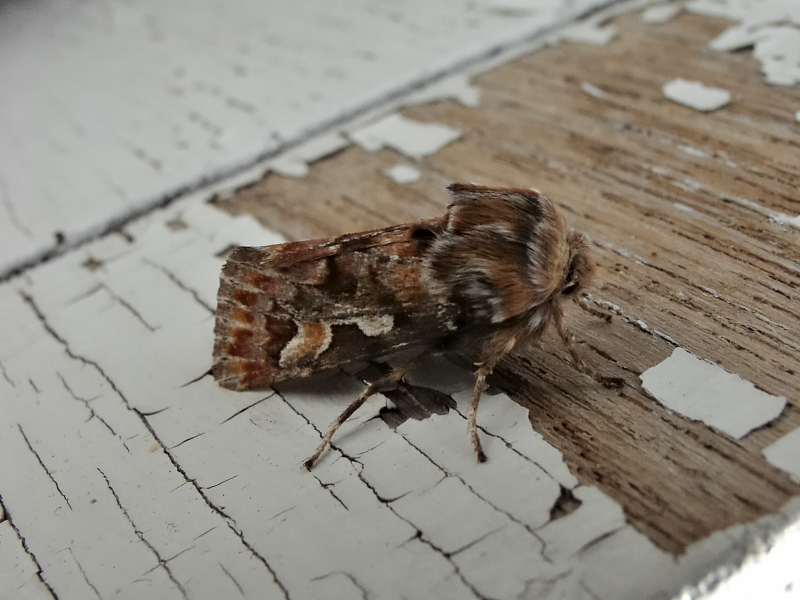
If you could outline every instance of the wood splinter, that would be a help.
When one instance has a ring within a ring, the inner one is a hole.
[[[548,199],[536,190],[451,184],[452,203],[440,218],[321,240],[297,242],[260,248],[240,247],[232,251],[221,273],[216,316],[213,375],[221,386],[235,390],[255,389],[403,351],[417,352],[417,360],[433,352],[456,356],[477,366],[476,382],[468,413],[468,432],[480,463],[486,459],[478,436],[477,411],[485,380],[502,357],[541,338],[550,322],[556,325],[577,369],[608,386],[618,386],[623,380],[600,377],[582,362],[563,320],[563,302],[571,299],[589,313],[607,320],[611,317],[580,301],[580,294],[590,283],[594,268],[584,236],[568,229],[563,218]],[[398,384],[412,366],[396,368],[370,385],[334,422],[305,466],[310,469],[322,454],[337,430],[371,396]]]

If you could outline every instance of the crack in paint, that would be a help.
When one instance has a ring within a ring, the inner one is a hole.
[[[3,499],[2,494],[0,494],[0,510],[16,535],[20,542],[25,553],[32,561],[36,568],[36,575],[41,584],[46,588],[54,599],[58,600],[58,596],[48,582],[44,578],[43,570],[36,556],[29,547],[25,538],[16,524]]]
[[[151,332],[155,332],[159,328],[151,326],[134,307],[120,296],[119,296],[105,284],[101,284],[103,288],[107,291],[112,298],[131,313],[141,324]]]
[[[126,509],[122,504],[119,496],[110,483],[109,479],[101,469],[97,467],[97,471],[101,474],[114,498],[118,507],[132,527],[136,535],[140,540],[152,553],[156,557],[158,564],[154,569],[160,566],[164,569],[169,579],[174,583],[181,593],[184,598],[188,598],[186,591],[181,584],[175,577],[171,570],[167,565],[167,561],[163,559],[157,549],[145,538],[144,534],[136,525]]]
[[[177,444],[171,447],[169,447],[169,450],[173,450],[186,443],[203,435],[204,435],[205,432],[201,432],[197,434],[185,439]]]
[[[87,365],[94,367],[100,375],[109,385],[121,400],[128,410],[134,412],[155,441],[159,444],[173,467],[184,479],[186,483],[191,483],[192,485],[208,507],[225,521],[230,530],[238,537],[243,545],[250,551],[251,555],[262,563],[282,592],[286,600],[290,600],[287,589],[277,577],[276,573],[263,556],[246,540],[243,532],[237,529],[235,521],[220,508],[213,504],[196,481],[188,476],[184,469],[180,466],[171,452],[160,439],[150,424],[145,413],[133,407],[111,379],[96,362],[73,353],[66,341],[54,330],[31,296],[21,292],[21,296],[37,317],[45,331],[62,345],[66,354],[71,358]]]
[[[245,593],[242,587],[236,579],[225,567],[222,563],[218,563],[224,573],[230,578],[239,591],[244,598]]]
[[[182,290],[190,294],[194,299],[194,300],[214,316],[215,310],[202,299],[197,291],[187,286],[173,273],[164,267],[145,257],[141,259],[143,263],[148,265],[164,274],[173,283]]]
[[[64,387],[67,391],[74,399],[83,403],[89,411],[90,415],[86,422],[90,421],[92,418],[96,418],[110,431],[113,436],[118,437],[113,428],[101,417],[94,410],[89,403],[101,396],[94,397],[96,398],[87,399],[77,396],[67,383],[64,377],[58,372],[56,372]]]
[[[270,398],[275,395],[274,391],[273,393],[241,409],[230,416],[221,422],[220,425],[224,424],[246,411],[253,407]]]
[[[16,207],[9,196],[7,185],[4,179],[0,177],[0,198],[7,214],[10,223],[28,238],[32,238],[33,235],[30,229],[22,223],[16,211]]]
[[[16,388],[16,385],[13,380],[11,380],[6,371],[5,367],[1,361],[0,364],[0,373],[3,377],[12,387]]]
[[[312,473],[312,474],[322,487],[324,489],[330,493],[332,497],[340,503],[344,508],[344,509],[349,511],[349,508],[333,490],[334,483],[323,483],[316,475]]]
[[[466,587],[472,591],[475,596],[481,600],[489,600],[485,596],[481,595],[473,585],[469,583],[459,568],[452,560],[448,554],[423,537],[423,532],[409,520],[398,513],[391,505],[390,500],[384,499],[370,483],[364,478],[363,473],[364,465],[358,460],[342,451],[343,450],[332,442],[329,447],[338,452],[352,464],[360,467],[357,471],[357,477],[373,494],[376,498],[388,508],[396,517],[410,525],[416,532],[416,538],[439,554],[447,560],[459,578]],[[286,404],[289,408],[299,416],[322,437],[322,432],[304,415],[293,406],[280,392],[276,391],[276,393]],[[446,473],[443,469],[431,461],[436,467]],[[324,485],[318,478],[317,480],[324,488]]]
[[[207,486],[202,489],[206,489],[204,490],[212,489],[221,485],[238,477],[240,475],[238,474],[235,475],[230,477],[210,486]]]
[[[323,575],[312,578],[311,581],[319,581],[325,579],[334,575],[341,575],[345,577],[351,581],[355,587],[359,589],[361,593],[363,600],[369,600],[369,594],[367,589],[362,586],[353,575],[344,571],[339,570],[337,571],[333,571]]]
[[[457,479],[473,493],[477,497],[485,502],[494,509],[507,517],[515,523],[521,526],[537,540],[541,543],[540,554],[541,558],[548,563],[552,563],[552,560],[546,555],[545,551],[547,547],[546,541],[539,536],[534,529],[517,518],[510,513],[498,507],[473,489],[461,476],[449,472],[434,461],[430,456],[417,446],[401,433],[402,437],[415,449],[446,475]]]
[[[85,571],[75,555],[71,547],[66,548],[70,553],[85,581],[90,588],[94,591],[98,598],[102,599],[102,597],[95,585],[90,581]]]
[[[21,425],[18,422],[17,426],[26,444],[31,452],[32,452],[43,469],[69,507],[71,511],[73,509],[69,500],[63,492],[52,474],[42,460],[40,456],[32,446]]]

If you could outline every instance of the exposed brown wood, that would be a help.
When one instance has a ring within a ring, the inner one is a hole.
[[[623,390],[609,390],[574,370],[553,334],[518,359],[505,362],[494,379],[530,410],[533,427],[562,451],[580,482],[597,485],[622,504],[631,523],[662,547],[675,552],[713,532],[770,513],[800,492],[800,487],[765,461],[760,450],[800,424],[800,230],[783,228],[735,199],[754,201],[769,211],[800,214],[800,131],[793,114],[800,105],[800,88],[767,87],[750,52],[721,54],[708,49],[708,42],[730,23],[686,14],[663,26],[644,25],[636,14],[616,18],[619,37],[604,48],[565,44],[539,50],[474,78],[482,90],[481,105],[473,110],[448,101],[404,109],[403,113],[417,120],[441,122],[464,130],[462,139],[416,165],[424,175],[418,184],[397,185],[382,171],[406,159],[388,150],[369,154],[354,146],[314,165],[303,180],[270,176],[220,205],[233,212],[249,212],[290,239],[328,236],[440,215],[447,203],[443,186],[453,181],[539,188],[562,208],[572,226],[590,235],[599,265],[593,296],[618,305],[629,320],[617,317],[609,324],[574,310],[568,316],[585,359],[602,374],[625,377]],[[637,375],[670,355],[670,342],[635,325],[636,319],[665,334],[689,351],[741,375],[769,393],[788,397],[788,407],[776,421],[738,441],[666,410],[643,392]],[[660,91],[664,82],[679,76],[732,90],[733,102],[721,111],[703,115],[666,100]],[[605,90],[606,97],[598,100],[580,90],[583,81]],[[701,150],[707,158],[686,153],[686,146]]]

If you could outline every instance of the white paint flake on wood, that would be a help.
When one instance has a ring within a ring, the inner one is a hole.
[[[387,175],[397,183],[402,184],[413,183],[419,181],[421,176],[420,171],[410,165],[402,164],[398,164],[385,171],[386,176]]]
[[[566,28],[559,32],[558,39],[569,42],[598,46],[602,46],[606,45],[616,36],[617,30],[613,25],[600,25],[591,21],[587,21]]]
[[[763,450],[764,455],[770,463],[788,473],[795,482],[800,483],[800,427],[784,436]]]
[[[671,3],[669,4],[661,4],[650,7],[643,11],[641,16],[643,23],[654,24],[662,24],[668,22],[677,16],[682,11],[683,7],[680,3]]]
[[[800,4],[794,0],[694,0],[686,5],[687,10],[693,13],[739,21],[740,24],[729,28],[709,44],[711,48],[720,51],[733,51],[753,46],[753,55],[761,64],[762,71],[767,82],[774,85],[790,86],[800,81]]]
[[[425,1],[381,5],[349,0],[334,3],[311,0],[299,11],[294,0],[278,0],[268,3],[238,0],[223,3],[201,0],[190,7],[151,0],[72,4],[48,0],[35,3],[2,3],[0,15],[0,179],[0,276],[49,252],[78,243],[187,189],[236,171],[379,104],[541,32],[612,0],[538,0],[525,15],[510,15],[494,10],[491,0],[464,3],[459,0]],[[462,84],[447,91],[469,105],[477,102],[477,95]],[[303,171],[302,161],[275,165],[294,175]]]
[[[717,110],[728,104],[731,98],[730,92],[724,89],[708,86],[700,82],[677,78],[664,84],[663,92],[666,97],[675,102],[702,112],[709,112]]]
[[[772,421],[781,413],[786,403],[785,397],[777,397],[757,389],[753,384],[734,374],[730,373],[713,363],[701,359],[681,348],[676,348],[668,359],[645,371],[640,377],[645,390],[665,406],[693,420],[699,420],[739,440],[752,430]]]
[[[421,123],[408,118],[398,113],[394,113],[366,126],[349,132],[349,137],[366,151],[373,152],[385,147],[390,147],[410,158],[418,159],[432,154],[459,138],[461,134],[460,130],[438,123]]]
[[[586,82],[581,82],[581,89],[587,94],[597,99],[603,99],[606,97],[606,93],[600,88],[590,83]]]

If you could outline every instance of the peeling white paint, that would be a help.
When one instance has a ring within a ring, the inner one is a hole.
[[[689,12],[738,21],[741,23],[728,29],[710,43],[711,48],[720,51],[734,51],[750,46],[754,46],[753,55],[761,64],[761,68],[767,82],[774,85],[790,86],[800,82],[800,13],[800,4],[792,0],[693,0],[685,6]]]
[[[774,212],[770,212],[770,220],[771,220],[778,224],[786,226],[790,226],[795,228],[800,229],[800,215],[794,217],[790,215],[784,213]]]
[[[757,389],[753,384],[734,374],[730,373],[713,363],[701,359],[680,348],[676,348],[671,356],[657,365],[646,370],[640,377],[645,390],[666,407],[693,420],[699,420],[739,440],[753,430],[775,419],[782,411],[786,403],[785,397],[777,397]]]
[[[616,36],[617,32],[616,28],[612,25],[601,25],[592,20],[588,20],[566,28],[558,33],[558,39],[569,42],[578,43],[596,46],[602,46],[606,45]]]
[[[763,450],[763,454],[772,465],[788,473],[796,483],[800,483],[800,428],[796,428]]]
[[[717,110],[728,104],[731,98],[730,92],[721,88],[711,87],[696,81],[689,81],[681,78],[677,78],[666,83],[663,87],[663,92],[666,97],[675,102],[702,112],[708,112]]]
[[[349,132],[349,137],[367,151],[374,152],[385,147],[390,147],[410,158],[417,159],[430,155],[436,152],[459,138],[461,134],[460,130],[438,123],[421,123],[394,113],[360,129]]]
[[[581,87],[582,91],[591,96],[598,99],[603,99],[606,97],[606,93],[600,88],[590,83],[586,82],[582,82]]]
[[[791,226],[800,229],[800,215],[794,216],[771,210],[755,202],[745,199],[727,195],[720,196],[724,201],[733,203],[765,216],[771,221],[782,226]]]
[[[709,154],[703,151],[692,146],[686,145],[679,145],[678,148],[684,153],[694,157],[701,158],[708,158]]]
[[[402,164],[398,164],[384,171],[386,175],[387,175],[397,183],[402,184],[413,183],[419,181],[421,176],[420,171],[410,165]]]
[[[578,486],[571,492],[582,503],[575,511],[564,517],[551,522],[536,531],[545,543],[545,553],[550,560],[559,563],[571,560],[592,542],[626,526],[626,519],[621,506],[595,487]]]
[[[403,99],[403,105],[407,106],[444,100],[453,100],[469,108],[474,108],[480,105],[480,87],[471,84],[471,77],[463,72],[437,82],[409,95]]]
[[[266,4],[235,0],[221,4],[200,0],[187,12],[182,6],[150,0],[135,2],[84,3],[74,12],[58,2],[5,4],[0,22],[0,132],[0,277],[22,264],[32,262],[58,247],[55,232],[63,234],[63,247],[71,247],[186,190],[248,167],[268,154],[284,149],[372,109],[442,77],[439,92],[471,106],[478,102],[478,93],[456,70],[498,54],[610,0],[556,0],[536,3],[537,11],[513,18],[490,11],[492,0],[479,0],[467,9],[461,0],[374,6],[355,0],[330,3],[314,0],[301,12],[292,0],[278,0]],[[305,160],[277,161],[274,166],[284,174],[300,176]]]
[[[513,445],[514,449],[533,462],[563,487],[573,490],[579,483],[567,466],[562,455],[539,434],[531,429],[528,411],[514,402],[506,394],[487,395],[480,402],[478,426],[488,434],[500,436],[506,441]],[[466,416],[474,382],[474,374],[470,386],[452,396],[457,403],[458,409],[462,416]]]
[[[336,131],[316,137],[296,147],[265,163],[266,171],[272,171],[290,177],[304,177],[308,172],[308,165],[321,159],[331,156],[350,145],[348,140]]]
[[[641,16],[643,23],[654,24],[662,24],[668,22],[677,16],[682,11],[683,7],[681,3],[672,3],[670,4],[662,4],[650,7],[643,11]]]

